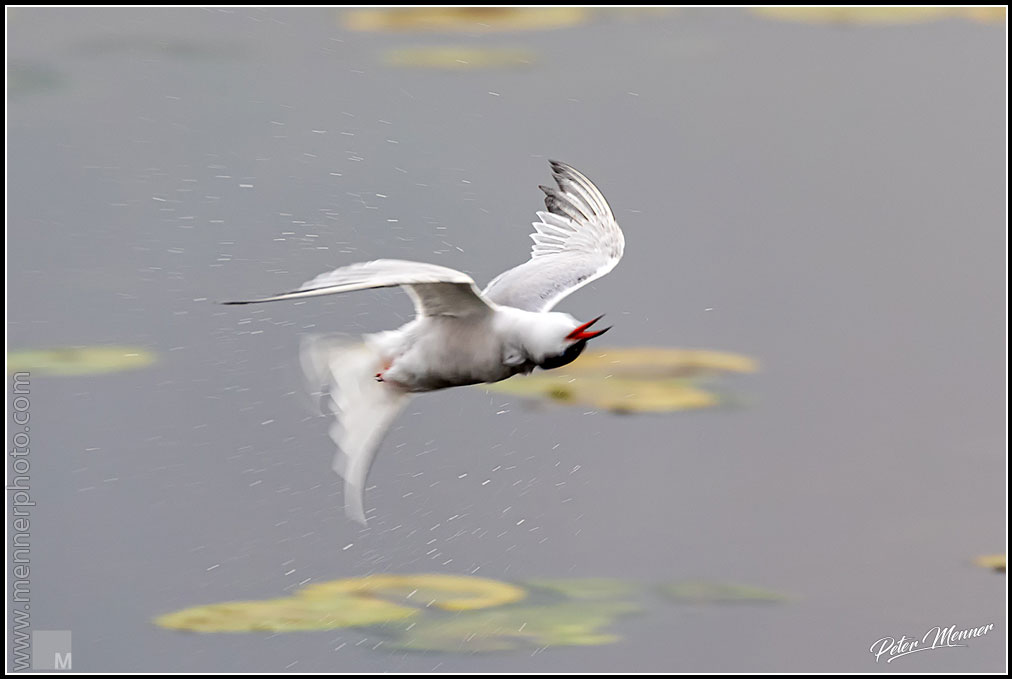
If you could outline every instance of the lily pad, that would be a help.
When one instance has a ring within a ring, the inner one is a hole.
[[[304,596],[300,594],[290,597],[258,601],[241,601],[193,607],[158,617],[154,623],[165,628],[205,633],[270,631],[275,632],[310,630],[322,630],[387,623],[418,615],[420,611],[377,599],[357,597],[352,595],[323,597]]]
[[[117,372],[145,367],[155,362],[157,356],[152,352],[143,348],[119,346],[94,346],[90,347],[71,347],[34,350],[14,350],[7,355],[8,373],[25,372],[42,376],[76,376]]]
[[[514,585],[485,578],[436,574],[399,575],[395,574],[377,574],[365,577],[339,580],[309,586],[299,592],[305,596],[319,598],[334,596],[352,596],[420,607],[433,607],[450,611],[465,611],[503,605],[518,601],[527,596],[527,590]]]
[[[293,596],[259,601],[239,601],[193,607],[159,617],[154,622],[162,627],[200,632],[226,632],[319,630],[387,624],[418,616],[427,608],[455,611],[468,611],[516,602],[528,595],[522,587],[483,578],[434,574],[410,575],[380,574],[361,578],[343,579],[311,585],[297,591]]]
[[[645,412],[660,412],[712,407],[719,404],[719,397],[684,381],[677,380],[653,381],[570,379],[559,376],[537,375],[525,378],[515,378],[508,383],[485,387],[493,391],[516,394],[562,404],[587,406],[622,413]]]
[[[538,579],[525,581],[526,585],[559,593],[570,599],[577,600],[602,600],[617,599],[631,596],[636,594],[638,589],[635,584],[621,580],[609,578],[571,578],[569,579]]]
[[[535,398],[547,402],[594,407],[615,412],[628,413],[664,412],[717,406],[722,403],[721,397],[705,385],[706,378],[723,373],[748,373],[757,370],[757,363],[751,358],[736,354],[703,350],[652,348],[648,347],[587,351],[571,364],[552,371],[538,371],[526,377],[520,376],[482,387],[491,391]]]
[[[417,47],[394,50],[386,54],[384,60],[389,65],[401,67],[429,68],[447,70],[462,70],[492,68],[508,68],[527,67],[533,64],[536,58],[530,50],[505,48],[479,48],[455,46],[436,46],[434,47]]]
[[[154,623],[165,628],[205,633],[226,632],[285,632],[355,627],[386,639],[383,648],[422,651],[481,652],[532,649],[564,645],[595,645],[614,642],[619,638],[606,630],[617,617],[639,611],[639,605],[618,599],[635,591],[632,586],[619,580],[590,578],[573,580],[547,579],[530,582],[532,600],[526,587],[483,578],[434,574],[403,575],[381,574],[359,578],[351,578],[310,585],[288,597],[256,601],[236,601],[189,608],[157,617]]]
[[[751,373],[758,371],[758,363],[749,357],[733,353],[699,349],[641,347],[637,348],[619,348],[585,351],[576,361],[565,368],[578,374],[618,375],[646,379],[661,377],[689,377],[722,372]]]
[[[700,580],[689,580],[659,585],[659,591],[668,598],[681,603],[703,604],[710,603],[779,603],[788,600],[786,596],[774,591],[748,585],[709,582]]]
[[[573,601],[549,605],[533,605],[511,606],[483,610],[451,617],[434,617],[421,619],[386,643],[387,647],[400,650],[439,651],[466,653],[535,649],[550,646],[588,646],[617,642],[618,637],[604,631],[617,617],[638,611],[637,605],[624,602]]]
[[[399,8],[349,10],[342,13],[343,24],[346,29],[357,31],[403,32],[454,32],[483,33],[503,31],[549,30],[571,26],[587,21],[591,12],[584,8],[570,7],[403,7]]]
[[[974,558],[974,564],[984,568],[995,570],[997,572],[1006,572],[1006,555],[1002,554],[996,554],[992,555],[985,555]]]
[[[1004,23],[1006,14],[1005,7],[937,7],[895,6],[890,7],[856,6],[828,7],[785,6],[781,7],[754,7],[752,11],[769,18],[791,21],[811,23],[860,24],[906,24],[954,18],[965,18],[982,22]]]

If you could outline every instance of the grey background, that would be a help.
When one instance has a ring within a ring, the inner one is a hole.
[[[973,556],[1005,548],[1005,31],[960,19],[892,27],[818,26],[767,21],[742,10],[694,10],[636,19],[610,17],[558,31],[456,36],[346,33],[333,9],[17,9],[8,15],[8,70],[31,83],[8,94],[8,339],[11,349],[111,343],[149,347],[162,357],[152,368],[109,376],[32,379],[32,611],[35,628],[73,630],[77,671],[1001,671],[1005,665],[1005,578],[969,564]],[[466,270],[481,282],[523,260],[549,157],[571,162],[600,184],[628,235],[626,257],[614,272],[559,307],[583,319],[607,312],[615,325],[607,344],[705,347],[754,355],[763,371],[729,383],[746,407],[638,418],[562,409],[540,413],[502,395],[462,388],[418,399],[396,424],[373,470],[367,502],[375,517],[367,531],[344,519],[324,420],[312,416],[297,373],[298,334],[306,331],[375,331],[409,319],[410,303],[394,290],[292,304],[226,309],[211,301],[282,291],[336,265],[382,256],[426,260]],[[651,583],[694,576],[771,587],[794,597],[781,607],[679,607],[652,600],[646,614],[617,623],[620,644],[490,656],[380,653],[355,632],[191,636],[154,627],[152,617],[189,605],[282,595],[300,584],[378,571],[469,573],[497,578],[615,576]],[[443,72],[383,66],[386,48],[457,44],[530,48],[538,60],[528,69]],[[965,648],[932,651],[878,666],[867,650],[880,636],[921,635],[933,626],[989,624],[997,631]]]

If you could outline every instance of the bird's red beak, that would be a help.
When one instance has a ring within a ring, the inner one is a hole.
[[[566,338],[568,340],[578,341],[579,340],[585,340],[599,336],[611,329],[611,326],[598,331],[586,332],[587,329],[603,317],[602,315],[574,329]]]

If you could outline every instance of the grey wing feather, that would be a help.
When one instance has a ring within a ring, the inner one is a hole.
[[[384,259],[349,265],[320,275],[304,284],[297,290],[261,299],[228,302],[224,304],[245,304],[296,299],[383,287],[402,286],[413,300],[418,316],[449,315],[463,315],[488,312],[492,308],[468,275],[450,268],[432,264],[400,260]]]
[[[567,295],[612,270],[621,258],[624,250],[624,236],[604,196],[586,176],[565,163],[550,161],[557,188],[541,186],[546,195],[545,204],[548,210],[536,212],[540,221],[533,223],[535,230],[531,237],[534,242],[530,260],[501,274],[486,287],[482,294],[493,303],[535,311],[548,311]]]

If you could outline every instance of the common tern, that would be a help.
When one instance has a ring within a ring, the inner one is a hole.
[[[546,211],[538,211],[530,260],[497,276],[481,291],[467,274],[440,265],[390,259],[351,264],[318,276],[293,291],[255,300],[223,302],[232,305],[298,299],[375,288],[401,286],[414,303],[416,318],[396,330],[364,335],[361,342],[330,336],[315,336],[302,341],[301,362],[307,377],[319,388],[336,419],[330,434],[339,449],[332,467],[345,480],[345,506],[348,516],[365,525],[364,488],[370,466],[387,429],[413,394],[472,384],[495,382],[539,368],[556,369],[577,359],[589,341],[610,329],[590,330],[601,317],[582,323],[569,314],[551,311],[561,299],[614,269],[624,253],[624,236],[604,196],[587,177],[566,163],[550,161],[556,187],[544,187]]]

